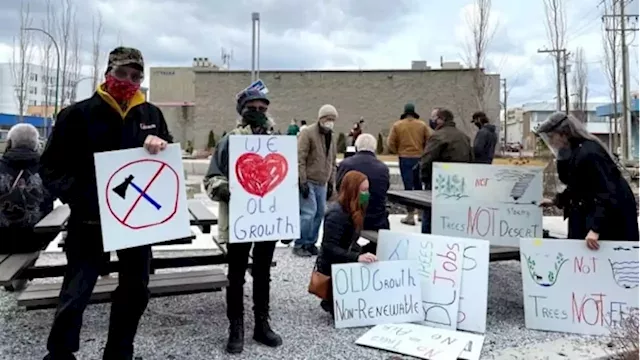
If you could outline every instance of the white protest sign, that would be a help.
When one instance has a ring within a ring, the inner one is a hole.
[[[429,235],[395,232],[387,230],[379,230],[378,243],[376,252],[379,259],[384,260],[414,260],[418,262],[418,272],[422,289],[422,302],[425,313],[424,324],[431,326],[455,330],[458,316],[460,291],[462,278],[463,252],[464,244],[444,237],[433,240]]]
[[[450,163],[433,163],[432,192],[432,234],[487,239],[492,245],[519,246],[519,238],[534,237],[542,237],[542,210],[538,205],[542,198],[542,189],[543,167]]]
[[[290,136],[252,135],[231,135],[229,139],[229,188],[231,194],[229,208],[229,243],[236,243],[266,241],[276,241],[282,239],[295,239],[300,237],[298,174],[297,145],[297,138]]]
[[[187,204],[180,144],[171,144],[165,150],[153,156],[142,148],[103,152],[94,154],[101,227],[104,251],[111,251],[191,237],[189,214]]]
[[[387,323],[421,321],[424,317],[421,300],[421,290],[418,275],[418,267],[416,261],[388,261],[368,264],[359,263],[337,264],[332,265],[332,282],[335,324],[335,328],[357,327]]]
[[[460,238],[437,235],[424,235],[420,236],[429,239],[433,242],[446,241],[456,242],[465,247],[462,253],[463,262],[462,267],[462,278],[460,287],[459,304],[457,319],[457,329],[483,333],[486,329],[486,324],[490,246],[488,241],[479,239]],[[408,243],[412,239],[408,239],[403,232],[401,236],[386,230],[380,230],[377,249],[377,255],[380,260],[399,259],[411,259]]]
[[[389,324],[387,325],[377,325],[356,340],[356,344],[385,350],[424,359],[435,360],[455,360],[459,358],[467,360],[479,360],[484,340],[484,335],[479,335],[457,331],[441,329],[414,324]]]
[[[614,241],[599,241],[600,249],[596,251],[588,250],[584,240],[522,239],[520,244],[526,328],[593,335],[608,335],[611,329],[619,327],[624,315],[638,309],[639,301],[638,285],[639,281],[639,255],[637,242]]]

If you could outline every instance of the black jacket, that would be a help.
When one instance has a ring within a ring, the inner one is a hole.
[[[71,209],[70,223],[89,221],[99,221],[99,211],[94,161],[94,153],[141,147],[148,135],[155,135],[171,143],[172,139],[161,111],[155,106],[142,100],[139,104],[131,107],[124,117],[96,92],[92,97],[63,109],[56,118],[55,126],[41,158],[41,174],[44,184],[51,193],[65,203],[69,204]]]
[[[494,157],[496,145],[498,140],[497,135],[495,131],[496,129],[495,125],[489,124],[484,124],[479,130],[474,140],[473,151],[474,149],[474,159],[476,163],[480,163],[491,164]]]
[[[18,175],[26,183],[34,186],[27,186],[22,194],[24,198],[25,212],[33,222],[37,222],[53,210],[53,200],[43,186],[39,174],[39,168],[40,154],[35,150],[23,148],[8,148],[0,159],[0,206],[12,206],[12,204],[5,204],[2,200],[4,196],[9,194],[10,190]],[[21,228],[0,226],[0,253],[27,252],[40,250],[56,236],[35,234],[32,228]],[[4,220],[0,219],[0,223],[4,223]]]
[[[353,222],[349,213],[343,209],[338,202],[330,204],[325,215],[323,231],[323,236],[320,253],[317,259],[317,270],[326,275],[331,276],[331,265],[344,263],[357,262],[362,248],[356,243],[360,236],[360,232],[356,230]]]
[[[367,176],[370,185],[369,189],[370,195],[370,199],[366,211],[364,222],[364,230],[377,230],[390,228],[386,206],[386,194],[390,186],[390,177],[389,168],[381,161],[377,159],[374,153],[366,151],[360,151],[350,157],[343,160],[340,164],[337,171],[336,189],[339,191],[340,185],[343,178],[346,173],[352,170],[358,171]]]
[[[572,141],[571,148],[571,155],[568,159],[557,162],[559,179],[568,186],[562,193],[556,196],[556,204],[563,209],[569,223],[568,238],[573,239],[584,239],[590,230],[599,234],[600,240],[620,240],[639,241],[636,199],[628,183],[622,176],[618,168],[609,155],[600,144],[591,140]]]
[[[446,122],[444,126],[434,132],[432,136],[428,139],[425,147],[425,151],[421,158],[420,165],[420,176],[421,180],[426,186],[426,190],[431,190],[432,170],[432,166],[434,162],[454,162],[469,163],[473,162],[473,151],[471,146],[469,137],[461,131],[457,129],[454,122]]]

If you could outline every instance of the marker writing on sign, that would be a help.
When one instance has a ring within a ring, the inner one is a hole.
[[[446,306],[452,305],[457,298],[458,294],[456,288],[456,281],[450,277],[452,273],[456,273],[458,270],[456,263],[460,254],[460,248],[459,244],[455,243],[446,245],[448,250],[445,254],[436,254],[441,261],[441,270],[439,274],[437,268],[433,272],[433,284],[444,282],[450,284],[451,289],[449,293],[452,299],[440,302],[430,301],[423,301],[423,306],[425,313],[425,321],[428,322],[449,326],[452,324],[451,316]],[[443,294],[445,290],[443,290],[438,293]],[[441,320],[443,318],[446,320]]]

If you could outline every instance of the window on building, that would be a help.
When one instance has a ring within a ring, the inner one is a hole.
[[[37,95],[38,94],[37,87],[29,87],[29,94]]]
[[[54,97],[55,95],[55,90],[53,89],[49,89],[49,95],[50,97]]]
[[[32,73],[30,73],[29,76],[29,80],[32,81],[38,81],[38,74]]]
[[[35,100],[29,100],[28,104],[31,106],[37,106],[37,101]]]

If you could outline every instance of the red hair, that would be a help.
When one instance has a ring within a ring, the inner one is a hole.
[[[350,215],[357,230],[362,230],[363,225],[365,210],[363,206],[361,206],[359,202],[360,186],[368,178],[363,173],[353,170],[346,173],[340,185],[340,190],[338,196],[338,202]]]

